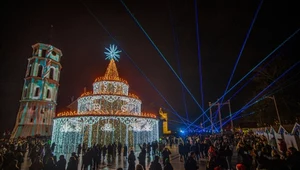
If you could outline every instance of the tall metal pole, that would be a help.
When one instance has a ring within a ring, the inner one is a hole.
[[[228,100],[229,111],[230,115],[231,129],[232,133],[234,129],[233,124],[232,116],[231,107],[230,100]]]
[[[221,134],[223,132],[222,127],[222,120],[220,107],[220,103],[217,103],[218,107],[219,119],[220,124],[220,128]]]
[[[279,123],[281,126],[281,121],[278,109],[276,100],[274,94],[272,98],[273,99],[276,111]]]
[[[211,106],[211,102],[209,102],[210,111],[210,115],[211,129],[212,134],[213,132],[213,126],[212,113]]]

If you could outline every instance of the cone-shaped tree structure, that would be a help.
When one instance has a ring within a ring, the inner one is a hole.
[[[108,80],[118,80],[120,79],[119,76],[115,61],[112,59],[111,59],[109,64],[105,73],[104,78]]]

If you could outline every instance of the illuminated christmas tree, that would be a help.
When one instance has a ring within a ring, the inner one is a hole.
[[[108,145],[110,143],[119,142],[128,146],[129,147],[135,147],[139,144],[146,143],[158,140],[158,120],[155,114],[141,112],[141,101],[136,95],[129,93],[129,86],[127,81],[119,77],[116,62],[120,57],[119,53],[122,52],[115,46],[110,44],[110,48],[106,48],[106,59],[110,61],[104,75],[95,79],[93,86],[93,91],[84,93],[77,99],[77,111],[71,112],[66,112],[58,113],[54,121],[52,140],[56,145],[55,155],[68,154],[76,151],[78,144],[83,144],[84,142],[87,146],[91,146],[94,144]]]

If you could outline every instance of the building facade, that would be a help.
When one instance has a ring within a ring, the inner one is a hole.
[[[59,87],[60,72],[62,67],[60,63],[60,60],[62,56],[62,52],[58,49],[48,44],[38,43],[32,46],[33,51],[32,56],[28,59],[28,63],[24,81],[23,91],[21,96],[20,105],[14,129],[12,133],[11,138],[25,137],[30,136],[38,135],[45,136],[50,136],[52,133],[52,129],[53,119],[55,116],[58,87]]]

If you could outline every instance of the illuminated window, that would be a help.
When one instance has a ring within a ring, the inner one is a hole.
[[[47,94],[46,95],[48,99],[51,98],[51,92],[49,88],[47,91]]]
[[[32,65],[33,64],[30,64],[28,69],[27,76],[30,76],[31,75]]]
[[[42,57],[46,57],[46,53],[47,51],[46,50],[42,50]]]
[[[36,48],[34,48],[33,52],[33,56],[37,56],[38,52],[38,49]]]
[[[43,66],[41,65],[39,65],[38,70],[38,75],[36,76],[41,77],[42,77],[43,70]]]
[[[25,99],[27,96],[27,90],[28,92],[27,88],[25,88],[23,96]]]
[[[39,96],[40,88],[38,86],[35,90],[35,95],[33,96],[38,97]]]
[[[54,79],[54,69],[52,68],[50,68],[49,79]]]

